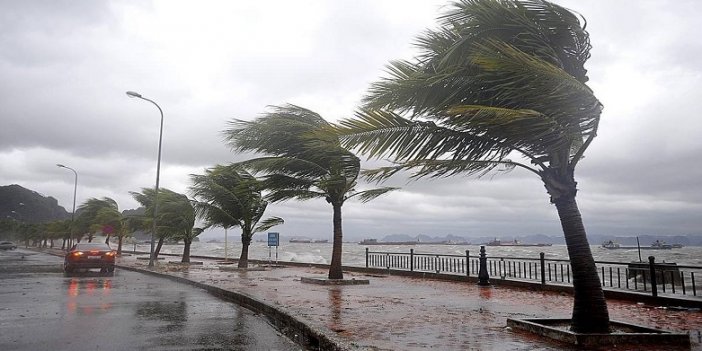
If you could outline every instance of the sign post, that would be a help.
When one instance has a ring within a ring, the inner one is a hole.
[[[271,255],[271,247],[275,245],[275,262],[277,265],[278,257],[279,236],[279,232],[269,232],[268,235],[269,258],[269,265],[270,267]]]

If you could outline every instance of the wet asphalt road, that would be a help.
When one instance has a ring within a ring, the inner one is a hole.
[[[111,276],[92,271],[67,277],[61,271],[62,258],[19,249],[11,251],[0,251],[0,350],[219,350],[297,350],[301,348],[274,329],[265,319],[237,305],[216,299],[203,290],[159,278],[119,269]]]

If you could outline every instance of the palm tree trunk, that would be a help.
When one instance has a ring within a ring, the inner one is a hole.
[[[182,258],[181,262],[185,263],[189,263],[190,261],[190,249],[192,241],[190,239],[186,238],[184,238],[184,246]]]
[[[154,253],[154,260],[157,260],[159,254],[164,242],[164,238],[159,238]]]
[[[342,232],[342,226],[341,205],[332,204],[333,206],[333,247],[331,263],[328,276],[329,279],[343,279],[342,264],[342,241],[343,237]]]
[[[609,333],[609,316],[606,302],[595,264],[586,235],[580,212],[574,194],[561,196],[554,202],[556,206],[562,226],[573,272],[574,302],[571,328],[574,332],[583,333]]]
[[[251,229],[244,228],[242,232],[242,249],[238,263],[238,268],[248,268],[248,253],[251,240],[252,236]]]
[[[118,238],[118,244],[117,255],[120,256],[121,256],[122,252],[122,248],[123,240],[124,236],[123,235],[119,235]]]

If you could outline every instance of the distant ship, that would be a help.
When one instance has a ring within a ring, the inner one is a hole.
[[[675,248],[681,248],[684,246],[681,244],[667,244],[658,240],[657,240],[649,246],[641,246],[640,249],[645,250],[667,250]],[[639,246],[622,246],[618,243],[611,240],[607,240],[600,247],[607,249],[639,249]]]
[[[288,241],[291,243],[328,243],[329,241],[325,239],[315,240],[308,239],[304,238],[293,238]]]
[[[548,243],[527,244],[519,242],[520,241],[516,240],[506,242],[502,242],[501,240],[496,239],[491,241],[486,244],[488,246],[510,246],[531,247],[543,247],[552,246],[552,244]]]

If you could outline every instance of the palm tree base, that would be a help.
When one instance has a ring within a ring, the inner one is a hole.
[[[684,347],[689,348],[691,344],[689,335],[627,323],[619,321],[610,321],[611,333],[577,333],[570,331],[571,320],[557,318],[515,319],[507,318],[507,326],[513,329],[539,335],[551,339],[574,345],[587,346],[643,345],[664,345]]]
[[[324,277],[302,277],[300,282],[305,283],[323,285],[368,285],[370,282],[366,279],[331,279]]]

